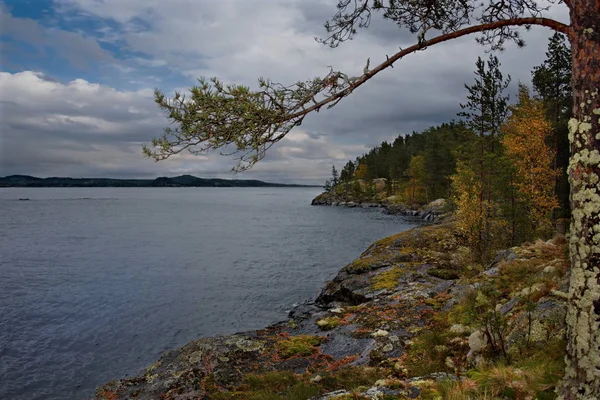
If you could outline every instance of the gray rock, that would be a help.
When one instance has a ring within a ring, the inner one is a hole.
[[[539,282],[538,283],[534,283],[531,287],[527,287],[521,290],[520,295],[523,297],[527,297],[531,295],[544,289],[545,287],[544,283]]]
[[[543,271],[544,274],[554,274],[557,270],[555,266],[550,265],[546,267],[545,267]]]
[[[446,200],[442,198],[433,201],[423,207],[423,212],[434,215],[442,213],[447,204]]]
[[[360,354],[367,349],[370,349],[372,345],[373,339],[367,338],[359,339],[337,332],[328,336],[328,341],[320,345],[321,352],[338,359],[353,355]]]
[[[443,381],[448,380],[450,380],[455,381],[459,379],[456,376],[456,375],[444,372],[435,372],[427,375],[411,378],[407,381],[412,382],[427,380]]]
[[[385,337],[389,335],[389,332],[385,330],[379,329],[371,334],[372,337]]]
[[[510,352],[514,352],[519,351],[519,347],[525,344],[529,346],[544,346],[550,338],[554,338],[561,337],[565,332],[566,302],[556,299],[548,299],[537,304],[535,309],[531,313],[531,326],[529,325],[530,317],[529,312],[522,312],[511,325],[511,329],[507,336],[507,344]],[[529,332],[532,333],[528,338]]]
[[[497,276],[499,273],[499,268],[500,267],[496,266],[484,271],[483,274],[490,277],[495,276]]]
[[[487,344],[487,339],[482,331],[476,330],[469,336],[468,341],[469,346],[471,351],[475,353],[479,352],[487,347],[488,343]]]
[[[368,339],[369,341],[366,346],[364,350],[360,353],[357,359],[350,363],[351,366],[359,366],[368,364],[370,360],[370,353],[374,350],[376,345],[376,341],[373,339]]]
[[[288,318],[305,318],[311,315],[319,310],[314,304],[314,302],[305,302],[294,306],[288,313]]]
[[[347,391],[345,390],[338,390],[331,392],[327,393],[322,396],[315,398],[312,399],[315,400],[328,400],[333,399],[336,397],[344,395],[347,395],[351,394]]]
[[[384,393],[377,387],[370,387],[364,394],[367,396],[369,396],[376,399],[382,397],[383,397]]]
[[[507,250],[502,250],[497,253],[496,256],[490,265],[485,269],[490,269],[498,264],[503,261],[510,262],[515,260],[519,257],[518,256],[513,249],[505,249]]]
[[[467,333],[471,333],[471,329],[467,326],[460,324],[455,324],[450,327],[450,332],[459,335],[466,335]]]
[[[514,297],[506,303],[500,307],[499,311],[504,315],[508,314],[514,307],[519,301],[519,299],[518,297]]]

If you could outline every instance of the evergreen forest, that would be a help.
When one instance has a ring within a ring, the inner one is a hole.
[[[512,77],[503,75],[498,57],[492,55],[486,60],[477,58],[473,82],[465,84],[467,96],[456,119],[422,131],[399,136],[391,143],[385,141],[361,156],[347,162],[339,172],[333,167],[331,180],[326,182],[325,189],[333,194],[358,196],[366,199],[382,193],[375,184],[376,180],[384,185],[384,196],[415,208],[439,198],[447,199],[477,258],[485,263],[497,249],[515,245],[534,238],[552,236],[557,224],[569,217],[569,187],[566,173],[568,162],[568,127],[572,106],[571,79],[571,51],[563,35],[556,32],[549,41],[545,62],[533,69],[531,87],[519,81],[517,97],[513,99],[506,93]]]

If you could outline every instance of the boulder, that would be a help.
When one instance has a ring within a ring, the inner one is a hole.
[[[469,336],[468,341],[469,347],[472,353],[476,353],[480,352],[487,347],[488,343],[487,339],[484,333],[480,330],[476,330]]]
[[[438,215],[443,213],[445,208],[447,205],[446,199],[441,198],[433,201],[427,204],[427,205],[422,208],[423,213],[428,214]]]

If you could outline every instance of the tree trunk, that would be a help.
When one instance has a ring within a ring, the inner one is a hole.
[[[569,244],[572,264],[567,319],[567,333],[568,341],[565,376],[562,393],[564,399],[600,399],[600,0],[571,0],[570,4],[571,12],[571,43],[573,55],[573,117],[569,122],[569,134],[571,157],[568,171],[571,190],[572,219]]]

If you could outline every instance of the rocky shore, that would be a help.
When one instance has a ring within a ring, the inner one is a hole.
[[[422,221],[432,222],[436,221],[447,214],[447,204],[445,199],[437,199],[422,207],[412,207],[399,203],[394,203],[392,198],[384,198],[378,201],[374,201],[371,199],[365,201],[357,200],[349,200],[343,197],[323,193],[312,200],[311,205],[328,206],[335,206],[351,208],[381,208],[386,214],[420,218]]]
[[[135,377],[112,381],[97,389],[95,399],[247,399],[251,400],[296,399],[407,399],[479,398],[475,394],[485,392],[489,398],[553,398],[553,387],[562,374],[565,301],[562,295],[568,286],[564,239],[558,237],[551,241],[533,243],[501,252],[489,266],[479,267],[470,262],[462,237],[451,222],[408,230],[374,243],[357,259],[343,268],[314,301],[294,307],[287,320],[261,330],[195,340],[181,348],[164,354],[157,362]],[[450,397],[452,393],[472,393],[473,397]]]

